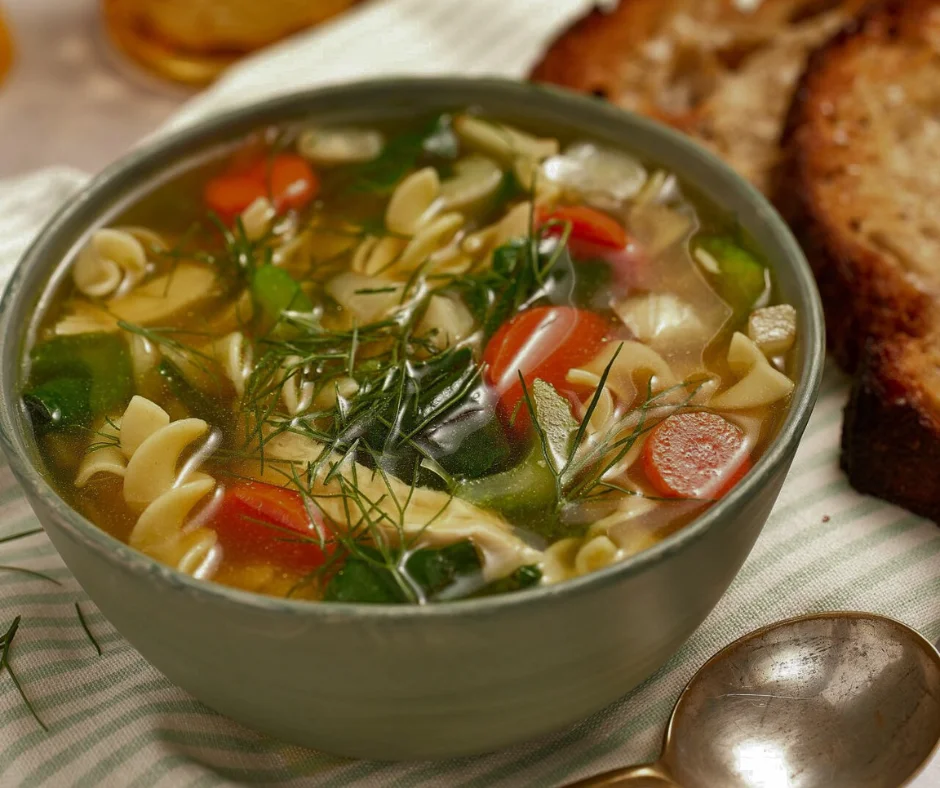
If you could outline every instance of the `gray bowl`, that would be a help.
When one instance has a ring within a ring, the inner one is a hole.
[[[811,412],[820,381],[823,357],[823,321],[812,274],[788,229],[762,196],[716,159],[676,132],[592,99],[512,82],[472,79],[398,79],[300,93],[231,112],[147,145],[106,170],[54,217],[20,263],[0,303],[0,439],[14,471],[51,540],[75,577],[114,626],[162,673],[214,709],[277,738],[339,754],[376,759],[446,758],[489,751],[562,728],[622,696],[664,664],[704,619],[737,574],[773,506]],[[128,548],[70,509],[41,475],[36,448],[19,403],[20,357],[45,298],[91,230],[105,224],[142,195],[211,150],[263,124],[307,117],[354,123],[476,105],[493,115],[625,145],[676,172],[708,199],[736,214],[773,266],[781,297],[799,310],[798,381],[788,416],[770,448],[738,487],[696,521],[648,551],[612,567],[563,584],[500,597],[423,607],[316,604],[273,599],[193,580]]]

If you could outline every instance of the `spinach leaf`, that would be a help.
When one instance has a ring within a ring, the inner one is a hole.
[[[133,381],[130,357],[126,342],[120,334],[102,333],[90,333],[71,336],[59,336],[36,345],[30,353],[30,377],[26,395],[36,394],[38,387],[44,387],[33,401],[34,413],[38,416],[46,406],[58,408],[61,414],[71,413],[70,418],[84,418],[110,414],[125,406],[133,393]],[[47,423],[49,430],[68,425],[68,419],[61,418]],[[44,384],[67,380],[72,382],[49,387]],[[82,386],[74,381],[85,381]],[[68,399],[73,396],[77,398],[73,402]],[[87,415],[78,416],[87,409]]]
[[[398,604],[407,602],[403,592],[388,569],[371,561],[351,556],[345,562],[341,568],[328,584],[323,597],[325,601],[360,603],[375,603]],[[374,554],[380,561],[378,551],[363,547],[362,551]]]
[[[505,593],[510,593],[537,585],[541,581],[542,573],[537,565],[527,565],[519,568],[506,577],[491,582],[478,591],[469,596],[478,598]]]
[[[353,174],[352,190],[382,194],[390,193],[397,183],[425,157],[447,161],[455,160],[459,153],[459,141],[452,127],[450,115],[442,114],[421,130],[404,132],[389,139],[378,157],[357,167]]]
[[[87,379],[66,377],[52,380],[34,387],[24,394],[23,400],[31,422],[36,433],[40,434],[72,427],[91,427],[93,414],[90,404],[91,381]]]
[[[429,597],[433,597],[461,580],[472,581],[479,578],[482,572],[482,566],[476,550],[469,541],[462,541],[440,549],[419,549],[408,558],[405,564],[407,574],[424,589]]]
[[[480,588],[482,581],[482,566],[476,550],[469,541],[464,540],[439,549],[423,548],[415,551],[405,560],[404,571],[411,582],[420,587],[427,599],[434,599],[449,589],[456,593],[445,598],[457,598]],[[376,549],[360,545],[357,549],[361,556],[351,555],[328,585],[324,594],[324,600],[346,602],[400,604],[408,602],[407,596]]]

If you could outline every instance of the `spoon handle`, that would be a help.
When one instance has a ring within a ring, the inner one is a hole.
[[[679,788],[678,784],[673,781],[660,763],[653,763],[614,769],[570,784],[565,788],[605,788],[609,786],[631,786],[635,788]]]

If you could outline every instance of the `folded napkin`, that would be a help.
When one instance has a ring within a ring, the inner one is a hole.
[[[23,620],[10,656],[17,676],[48,732],[39,727],[6,674],[0,676],[0,786],[38,786],[306,786],[552,786],[605,769],[656,757],[667,716],[682,686],[709,656],[733,639],[761,625],[792,615],[831,609],[869,610],[901,619],[935,640],[940,634],[940,528],[891,505],[853,493],[838,467],[838,440],[847,381],[834,369],[827,370],[818,404],[780,499],[754,550],[727,594],[695,635],[657,674],[628,696],[566,731],[489,756],[437,763],[386,764],[350,761],[275,742],[220,716],[170,684],[122,639],[80,590],[43,534],[0,546],[0,565],[15,565],[49,574],[62,584],[0,570],[0,627],[5,628],[17,614]],[[169,126],[175,128],[224,107],[308,85],[374,75],[437,73],[523,75],[545,40],[588,4],[583,0],[388,0],[363,5],[336,22],[271,49],[233,69],[220,83],[191,101]],[[0,276],[5,282],[14,261],[47,216],[85,181],[82,173],[58,168],[0,184]],[[8,469],[0,465],[0,538],[38,525]],[[940,761],[935,760],[914,785],[940,785]],[[100,657],[84,632],[74,607],[77,602],[102,651]]]

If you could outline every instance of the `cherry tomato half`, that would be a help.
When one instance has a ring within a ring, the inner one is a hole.
[[[323,564],[330,550],[321,548],[319,544],[318,522],[313,522],[301,495],[295,491],[259,482],[237,482],[225,489],[221,503],[213,514],[210,525],[216,532],[227,557],[242,560],[264,561],[296,571],[309,572]]]
[[[489,341],[484,351],[483,360],[486,364],[486,381],[498,394],[497,411],[506,424],[516,411],[514,432],[524,431],[529,423],[527,410],[523,401],[523,388],[519,378],[520,372],[529,390],[537,377],[563,392],[571,387],[566,384],[566,376],[571,369],[592,359],[600,350],[608,331],[608,323],[597,314],[567,306],[544,306],[530,309],[520,313],[502,325]]]

